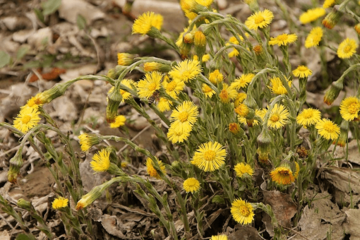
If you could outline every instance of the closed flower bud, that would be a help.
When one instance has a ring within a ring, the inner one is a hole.
[[[132,64],[134,61],[135,55],[126,53],[119,53],[117,54],[118,60],[118,65],[124,66],[128,66]]]
[[[342,12],[338,11],[336,7],[335,6],[332,10],[325,18],[322,22],[322,23],[326,28],[331,29],[338,23],[343,14]]]
[[[10,168],[8,172],[8,181],[12,183],[16,183],[18,175],[19,175],[20,169],[21,168],[23,164],[22,155],[21,151],[18,151],[14,157],[10,160]]]
[[[324,98],[324,103],[328,104],[326,105],[331,105],[333,102],[338,96],[340,92],[343,88],[343,82],[341,81],[335,81],[337,82],[333,82],[330,87],[326,92]]]
[[[359,23],[355,25],[354,28],[358,34],[359,36],[360,34],[360,23]]]
[[[24,200],[26,199],[20,198],[17,203],[17,205],[21,208],[28,210],[30,210],[32,207],[31,202]]]
[[[193,43],[194,39],[194,34],[192,32],[188,32],[190,33],[186,33],[184,36],[184,40],[183,38],[184,43],[191,44]]]
[[[108,123],[114,123],[117,116],[117,111],[119,106],[122,101],[122,96],[120,93],[120,91],[116,91],[109,91],[108,94],[108,104],[106,110],[106,119]]]
[[[206,45],[206,37],[203,32],[198,30],[198,31],[195,32],[194,38],[194,42],[195,46],[201,47],[205,47]]]
[[[267,128],[263,128],[262,132],[260,134],[257,138],[258,148],[257,150],[258,156],[259,161],[263,163],[267,163],[269,160],[269,156],[271,149],[271,144],[272,140]]]

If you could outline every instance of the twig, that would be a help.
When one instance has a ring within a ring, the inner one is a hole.
[[[130,140],[133,141],[137,138],[144,132],[152,126],[150,125],[147,126],[143,129]],[[120,149],[117,153],[118,156],[122,151],[123,151],[130,145],[126,144],[125,146]]]

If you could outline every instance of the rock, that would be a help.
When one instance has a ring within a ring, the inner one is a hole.
[[[50,28],[48,27],[46,27],[38,30],[28,38],[28,43],[38,50],[43,50],[47,45],[51,45],[52,43],[52,32]]]
[[[27,17],[21,16],[9,16],[2,19],[1,18],[1,22],[11,31],[14,31],[31,27],[31,23]]]
[[[90,25],[94,20],[101,19],[105,17],[105,14],[100,10],[89,3],[85,1],[81,0],[62,0],[59,10],[59,15],[60,17],[65,19],[69,22],[76,23],[77,16],[80,14],[81,15],[85,18],[88,25]]]
[[[16,32],[12,35],[12,39],[16,42],[24,43],[34,32],[34,30],[23,30]]]

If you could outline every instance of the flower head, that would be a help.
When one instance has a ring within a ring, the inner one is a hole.
[[[231,209],[231,213],[235,221],[241,224],[248,224],[252,222],[254,218],[254,214],[252,205],[241,199],[236,199],[232,204]]]
[[[336,0],[325,0],[323,4],[323,8],[328,8],[334,6],[336,2],[334,1]]]
[[[268,125],[269,127],[274,129],[278,129],[282,127],[287,123],[289,115],[289,114],[288,110],[282,105],[276,104],[275,105],[271,111],[270,116],[268,120]]]
[[[197,121],[198,111],[197,106],[192,103],[193,102],[188,101],[184,101],[181,105],[177,106],[177,109],[172,112],[171,116],[170,116],[172,121],[174,121],[182,123],[188,122],[189,123],[192,125]]]
[[[340,113],[343,119],[347,121],[351,121],[359,117],[360,106],[360,102],[358,98],[356,97],[348,97],[342,101],[340,105]]]
[[[202,62],[206,62],[210,60],[210,55],[209,54],[205,54],[204,56],[203,54],[202,61]]]
[[[177,143],[181,143],[188,139],[189,136],[192,129],[192,127],[190,123],[188,122],[183,123],[177,122],[175,122],[171,124],[167,134],[167,136],[169,139],[173,144]]]
[[[117,115],[119,116],[116,116],[115,121],[111,123],[110,124],[110,128],[117,128],[122,126],[125,125],[126,120],[125,116],[121,115]]]
[[[43,104],[41,97],[41,93],[38,93],[38,94],[28,100],[26,105],[21,108],[27,107],[34,108],[36,109]]]
[[[297,67],[298,68],[292,71],[292,72],[295,77],[304,78],[306,78],[312,74],[312,71],[305,66],[303,65],[301,65]]]
[[[145,76],[145,79],[142,80],[138,82],[137,87],[139,96],[143,98],[147,98],[151,97],[154,93],[156,91],[160,89],[161,85],[160,83],[162,78],[162,74],[159,72],[154,71],[149,73],[148,72]]]
[[[181,62],[169,72],[169,75],[174,79],[178,79],[182,81],[187,82],[194,79],[195,78],[201,73],[201,69],[200,62],[197,60],[186,60]]]
[[[164,88],[166,93],[172,97],[172,98],[177,99],[178,94],[184,89],[185,85],[185,83],[184,82],[179,80],[180,79],[175,79],[171,81],[165,81],[162,83],[163,87]]]
[[[184,181],[183,186],[184,190],[188,193],[190,192],[192,193],[196,192],[200,189],[200,185],[199,181],[195,178],[189,178]]]
[[[216,92],[210,87],[206,84],[203,83],[202,86],[202,90],[206,97],[207,97],[211,98]]]
[[[272,92],[278,95],[287,94],[287,90],[282,83],[282,82],[279,77],[275,77],[271,79],[270,79],[272,87],[271,85],[270,89],[272,90]],[[291,87],[291,83],[293,82],[287,80],[288,86]]]
[[[38,108],[33,108],[26,106],[20,110],[20,111],[18,115],[15,119],[13,123],[14,127],[20,131],[24,133],[28,132],[31,129],[39,123],[41,119],[39,116],[40,112],[36,109]]]
[[[218,169],[223,165],[225,164],[226,149],[222,149],[222,145],[217,142],[208,142],[203,144],[197,149],[197,150],[194,155],[193,160],[190,162],[206,172],[210,172],[214,171]]]
[[[235,99],[237,95],[237,91],[232,87],[230,85],[230,88],[227,84],[223,84],[223,88],[219,95],[220,99],[223,103],[229,103],[230,101]]]
[[[135,21],[133,25],[133,28],[132,33],[134,34],[136,33],[144,35],[148,34],[151,30],[153,28],[158,29],[156,30],[161,30],[162,25],[163,23],[163,19],[162,15],[158,14],[156,14],[153,12],[146,12],[139,16]]]
[[[123,66],[127,66],[131,65],[134,61],[135,55],[127,53],[118,53],[117,56],[118,61],[118,65]]]
[[[247,85],[251,82],[255,75],[251,73],[249,74],[244,74],[239,78],[235,79],[235,81],[231,84],[236,90],[240,90],[239,89],[247,87]]]
[[[229,131],[234,134],[236,134],[240,131],[240,127],[238,123],[230,123],[229,126]]]
[[[329,140],[336,140],[338,137],[340,132],[340,128],[335,124],[331,121],[327,119],[321,119],[315,126],[318,131],[319,135],[320,135],[326,139]]]
[[[240,163],[236,165],[235,165],[234,169],[237,177],[243,177],[244,174],[249,174],[247,175],[252,176],[254,171],[253,170],[251,166],[248,164]]]
[[[153,166],[153,163],[151,158],[147,158],[146,162],[147,170],[148,174],[152,177],[154,177],[158,179],[162,179],[161,178],[159,174]],[[160,167],[161,172],[165,173],[165,166],[162,162],[162,161],[157,160],[158,163]]]
[[[246,99],[247,95],[247,94],[243,92],[239,92],[241,93],[238,93],[235,99],[234,104],[235,108],[237,107]]]
[[[285,46],[296,41],[297,39],[297,35],[295,34],[282,34],[274,38],[271,38],[269,42],[269,45],[272,45]]]
[[[310,9],[306,12],[302,14],[301,13],[300,19],[299,19],[302,24],[306,24],[312,22],[325,15],[326,13],[325,9],[321,8],[313,8],[315,9]]]
[[[264,28],[268,26],[271,22],[274,17],[273,13],[270,11],[266,9],[263,11],[259,11],[250,16],[246,21],[245,24],[248,28],[252,30],[256,30],[259,28]]]
[[[103,172],[108,170],[110,166],[110,153],[108,150],[104,149],[103,149],[93,156],[93,161],[90,162],[92,169],[97,172]]]
[[[68,206],[68,199],[61,197],[59,197],[55,199],[52,203],[52,208],[54,209],[58,209],[63,208]]]
[[[225,235],[219,235],[215,236],[212,236],[210,240],[228,240],[228,237]]]
[[[293,183],[295,180],[295,178],[292,171],[290,167],[286,165],[284,165],[274,169],[270,174],[272,181],[276,182],[278,184],[283,185],[287,185]]]
[[[194,35],[194,42],[195,46],[203,48],[206,46],[206,37],[202,31],[196,31]]]
[[[217,70],[215,70],[209,74],[209,79],[213,84],[217,84],[218,82],[222,82],[224,78],[223,75],[224,74],[221,74],[219,70],[215,69]]]
[[[249,108],[244,103],[240,103],[235,109],[235,112],[240,116],[246,118],[248,116],[249,112]]]
[[[321,119],[321,115],[320,111],[316,109],[308,108],[309,109],[305,109],[300,113],[299,113],[296,119],[297,123],[304,126],[308,126],[316,124]]]
[[[98,144],[100,142],[100,138],[94,134],[90,134],[84,133],[78,136],[78,137],[80,141],[81,149],[83,152],[87,151],[94,145]]]
[[[344,59],[349,58],[355,54],[358,46],[355,40],[347,38],[339,45],[337,52],[338,57]]]
[[[195,0],[197,3],[203,6],[208,7],[212,4],[213,0]]]
[[[160,112],[162,112],[169,111],[171,108],[172,102],[166,98],[162,97],[161,98],[160,96],[159,101],[157,106]]]

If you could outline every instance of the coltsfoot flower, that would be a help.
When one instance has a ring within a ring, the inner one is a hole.
[[[347,38],[341,43],[340,44],[338,48],[337,53],[337,54],[339,58],[346,59],[352,57],[356,52],[356,50],[358,46],[355,40]]]
[[[195,165],[202,170],[206,172],[210,172],[214,171],[218,169],[223,165],[225,164],[226,149],[222,149],[222,145],[220,143],[216,142],[208,142],[203,144],[197,149],[197,150],[194,155],[193,160],[190,162],[194,165]]]
[[[158,14],[156,14],[153,12],[146,12],[139,16],[135,21],[133,25],[132,33],[134,34],[138,33],[139,34],[145,35],[149,33],[150,32],[152,28],[154,28],[160,31],[163,23],[163,19],[162,15]]]
[[[79,140],[81,146],[81,150],[85,152],[87,151],[93,146],[99,143],[100,142],[100,138],[96,135],[94,134],[90,134],[84,133],[78,136]]]
[[[340,132],[340,128],[335,124],[331,121],[327,119],[321,119],[315,126],[318,131],[319,135],[328,140],[336,140],[338,137]]]
[[[202,86],[202,90],[206,97],[210,98],[216,93],[212,88],[207,85],[203,83]]]
[[[321,8],[313,8],[315,9],[310,9],[306,12],[302,14],[301,13],[300,19],[299,19],[302,24],[306,24],[312,22],[325,15],[326,13],[325,9]]]
[[[184,101],[182,104],[177,107],[177,109],[173,111],[170,117],[172,121],[174,121],[182,123],[188,122],[189,123],[192,125],[197,121],[198,114],[198,110],[196,105],[189,101]]]
[[[328,8],[333,6],[337,3],[336,2],[335,0],[325,0],[323,4],[323,8]]]
[[[209,78],[210,82],[213,82],[211,83],[216,84],[223,81],[224,78],[220,71],[216,69],[217,70],[215,70],[209,74]]]
[[[97,172],[103,172],[108,170],[110,166],[110,152],[105,149],[103,149],[93,156],[93,161],[90,162],[92,169]]]
[[[189,178],[185,180],[183,184],[183,188],[188,194],[189,192],[193,193],[197,192],[200,188],[200,184],[198,180],[195,178]]]
[[[127,66],[131,65],[134,61],[135,55],[127,53],[118,53],[117,56],[118,61],[118,65],[123,66]]]
[[[228,237],[225,235],[218,235],[217,236],[213,236],[212,235],[211,240],[228,240]]]
[[[171,110],[171,108],[172,102],[166,98],[161,97],[160,96],[159,101],[157,106],[160,112],[163,112]]]
[[[168,139],[174,144],[177,143],[181,143],[188,139],[192,130],[192,125],[188,122],[183,123],[177,122],[175,122],[171,124],[167,134]]]
[[[259,28],[264,28],[268,26],[271,23],[274,16],[272,12],[266,9],[263,11],[259,11],[250,16],[246,21],[245,24],[248,28],[252,30],[256,30]]]
[[[229,131],[234,134],[236,134],[240,131],[240,127],[238,123],[230,123],[229,126]]]
[[[56,210],[57,209],[63,208],[68,206],[68,199],[61,197],[59,197],[55,199],[52,203],[52,208]]]
[[[299,113],[296,119],[297,123],[306,127],[312,125],[316,124],[321,119],[321,115],[320,111],[316,109],[308,108],[309,109],[305,109],[300,113]]]
[[[278,95],[287,94],[287,90],[282,83],[282,82],[279,77],[275,77],[271,79],[270,78],[271,86],[272,87],[269,87],[273,93]],[[292,82],[287,80],[288,86],[291,87]]]
[[[305,41],[305,47],[308,48],[318,46],[320,42],[322,39],[323,35],[323,31],[321,27],[314,27],[310,32]]]
[[[289,114],[288,110],[282,105],[276,104],[275,105],[271,111],[270,117],[269,117],[268,121],[268,125],[269,127],[274,129],[278,129],[284,126],[288,121]]]
[[[162,78],[162,74],[159,72],[154,71],[149,73],[148,73],[145,75],[145,79],[142,80],[138,82],[137,87],[138,93],[140,97],[145,98],[150,98],[154,93],[156,91],[160,89],[161,85],[160,83]]]
[[[297,39],[297,35],[295,34],[282,34],[274,38],[271,38],[269,42],[269,45],[272,45],[285,46],[296,41]]]
[[[250,110],[249,109],[244,103],[240,103],[235,109],[235,112],[240,116],[246,118],[249,113]]]
[[[110,128],[117,128],[122,126],[125,125],[126,119],[126,117],[122,115],[118,115],[117,117],[116,115],[115,121],[111,123],[110,124]]]
[[[230,85],[230,87],[226,84],[224,82],[223,87],[222,91],[219,94],[220,100],[224,103],[229,103],[230,101],[235,99],[237,95],[237,91],[232,87]]]
[[[312,74],[312,71],[305,66],[303,65],[301,65],[297,67],[298,68],[292,71],[292,72],[295,77],[304,78],[306,78]]]
[[[35,108],[30,107],[26,106],[21,109],[18,115],[15,119],[13,125],[15,128],[24,133],[28,132],[28,131],[34,127],[39,123],[41,119],[39,116],[40,112]]]
[[[236,79],[235,80],[231,85],[233,87],[237,90],[241,89],[242,88],[246,88],[249,83],[251,82],[255,75],[251,73],[249,74],[244,74],[240,77]]]
[[[235,165],[234,169],[237,177],[243,177],[244,174],[249,174],[247,175],[252,176],[254,171],[253,170],[251,166],[248,164],[240,163],[236,165]]]
[[[295,178],[292,171],[290,167],[286,165],[284,165],[274,169],[270,174],[272,181],[276,182],[277,184],[284,185],[288,185],[294,182],[295,180]]]
[[[179,93],[184,89],[185,85],[185,83],[184,82],[179,80],[180,79],[175,79],[171,81],[165,81],[162,83],[163,87],[164,88],[166,93],[172,97],[172,98],[177,99]]]
[[[186,83],[194,79],[201,73],[201,69],[200,62],[197,60],[187,60],[180,62],[177,66],[173,67],[173,68],[169,73],[169,74],[173,79],[177,79],[185,82]]]
[[[147,170],[148,174],[152,177],[154,177],[158,179],[162,179],[161,178],[159,174],[153,166],[153,163],[151,158],[147,158],[146,163]],[[160,167],[161,172],[165,173],[165,166],[162,162],[162,161],[157,160],[158,163]]]
[[[248,203],[240,198],[241,199],[237,199],[232,202],[231,211],[231,213],[235,221],[241,224],[248,224],[252,222],[254,218],[255,213],[254,215],[252,204]]]
[[[347,121],[351,121],[359,117],[360,106],[360,102],[358,98],[356,97],[347,97],[341,102],[340,107],[340,113],[343,119]]]

